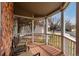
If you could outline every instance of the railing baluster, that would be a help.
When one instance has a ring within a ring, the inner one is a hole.
[[[55,47],[57,47],[57,36],[55,36]]]
[[[68,54],[70,57],[70,40],[68,40]]]
[[[72,48],[71,52],[71,56],[73,56],[73,42],[71,40],[71,48]]]
[[[72,56],[72,41],[70,39],[70,56]]]
[[[55,39],[56,45],[57,48],[57,34],[55,37],[56,41]]]
[[[68,54],[68,50],[67,52],[68,47],[67,44],[68,46],[67,42],[68,42],[66,38],[64,38],[65,42],[64,45],[65,45],[64,49],[64,53],[67,54]]]
[[[74,56],[76,56],[76,43],[74,43]]]
[[[69,55],[69,48],[68,50],[69,46],[69,40],[65,39],[67,40],[67,55]]]
[[[59,49],[58,44],[59,44],[58,39],[59,36],[57,36],[57,46]]]
[[[51,40],[50,45],[52,43],[53,46],[53,35],[49,35],[51,36]]]
[[[54,42],[53,46],[55,46],[55,41],[54,40],[55,36],[53,34],[53,44]]]
[[[54,45],[53,36],[54,38],[53,34],[51,37],[52,41],[51,40],[52,45]]]
[[[57,45],[59,49],[59,36],[57,36]]]
[[[55,37],[54,41],[55,39],[55,48],[56,46],[56,34]]]
[[[68,46],[69,44],[69,57],[70,55],[70,51],[71,53],[70,48],[71,50],[70,45],[70,40],[67,41],[69,41]]]
[[[58,35],[57,38],[57,46],[59,49],[58,44]]]
[[[75,43],[73,41],[72,43],[72,56],[74,56],[76,51],[74,51],[75,47]]]
[[[55,39],[54,41],[55,37],[55,34],[53,37],[54,45],[55,47]]]
[[[60,50],[61,48],[61,35],[59,40],[60,42]]]
[[[72,42],[72,56],[74,56],[74,42]]]
[[[57,45],[59,49],[59,35],[57,38]]]

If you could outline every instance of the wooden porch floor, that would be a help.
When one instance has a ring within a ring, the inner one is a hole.
[[[33,55],[39,52],[40,54],[40,56],[59,56],[63,55],[61,50],[49,45],[41,44],[33,44],[35,45],[30,45],[30,51],[31,51]]]
[[[26,49],[24,48],[22,49],[22,51],[17,51],[17,52],[15,52],[15,55],[17,55],[17,56],[32,56],[39,52],[40,53],[40,56],[62,56],[63,54],[61,54],[61,50],[58,49],[52,46],[49,46],[49,45],[36,45],[37,44],[29,45],[30,49],[29,51],[26,51]],[[22,47],[21,47],[22,48]],[[24,50],[25,49],[25,50]]]
[[[17,50],[14,55],[21,56],[32,56],[38,53],[40,53],[40,56],[62,56],[63,54],[62,55],[61,50],[49,45],[39,44],[36,43],[34,44],[29,45],[30,48],[29,51],[26,51],[25,45],[24,47],[21,43],[19,48],[18,46],[16,49]],[[19,52],[19,50],[20,50],[20,51]]]

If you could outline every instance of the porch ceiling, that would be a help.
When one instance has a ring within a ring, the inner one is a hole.
[[[29,16],[33,16],[34,14],[34,17],[42,17],[47,16],[56,11],[60,9],[61,7],[62,6],[66,3],[64,2],[18,2],[20,3],[16,2],[14,4],[14,13],[18,15]]]

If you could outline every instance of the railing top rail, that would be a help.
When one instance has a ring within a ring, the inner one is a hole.
[[[76,39],[74,37],[70,37],[66,35],[64,35],[64,38],[68,39],[74,42],[75,43],[76,43]],[[55,34],[46,34],[48,35],[52,35],[61,36],[61,34],[57,34],[53,33]]]
[[[74,42],[75,43],[76,43],[76,39],[73,37],[68,36],[64,35],[63,34],[64,38],[65,38],[70,40]],[[57,35],[56,33],[55,35]],[[60,36],[61,36],[61,35],[60,34]]]
[[[34,36],[42,35],[40,36],[45,35],[52,35],[61,36],[61,34],[51,33],[45,33],[47,34],[43,33],[34,33]],[[75,43],[76,43],[76,39],[74,37],[66,36],[68,35],[63,35],[64,37],[65,38],[70,40],[74,42]],[[23,35],[26,36],[32,36],[32,34],[27,34],[29,35]]]

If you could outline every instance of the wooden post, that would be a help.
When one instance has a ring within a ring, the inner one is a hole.
[[[48,34],[47,36],[48,28],[48,20],[49,19],[45,18],[45,37],[46,45],[48,45]]]
[[[65,29],[64,24],[65,26],[64,21],[64,17],[63,10],[61,10],[61,49],[63,54],[63,44],[64,40],[63,42],[64,37],[64,33]]]
[[[77,1],[76,6],[76,14],[77,12],[76,17],[76,55],[79,56],[79,3]]]
[[[34,43],[34,20],[32,20],[32,43]]]

